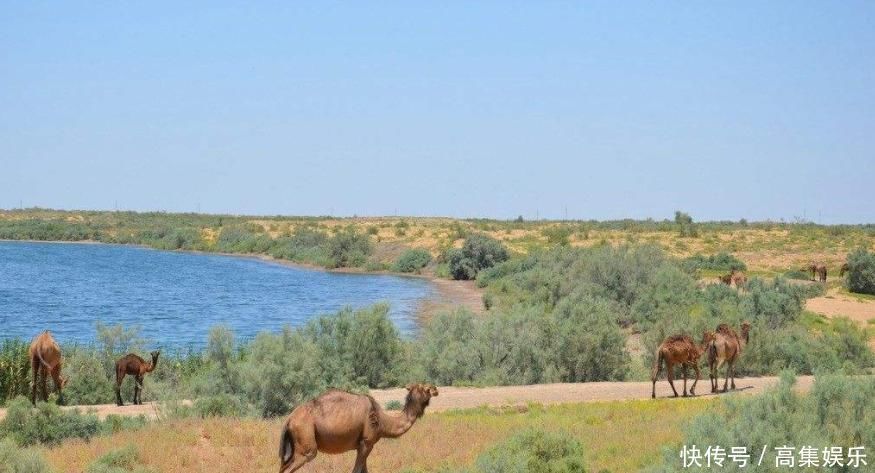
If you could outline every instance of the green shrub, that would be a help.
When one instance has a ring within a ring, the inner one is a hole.
[[[821,451],[826,447],[841,447],[845,453],[849,447],[872,445],[875,440],[875,381],[869,378],[848,378],[837,376],[818,376],[810,395],[800,395],[792,390],[793,376],[784,373],[778,387],[756,397],[728,397],[723,407],[697,417],[686,430],[682,445],[696,445],[703,450],[708,446],[721,446],[728,451],[730,447],[746,447],[754,460],[765,445],[769,449],[767,457],[755,471],[774,472],[786,471],[788,467],[776,467],[772,447],[786,445],[796,447],[813,446]],[[681,446],[666,450],[663,465],[650,470],[656,472],[686,472],[678,455]],[[825,467],[821,465],[819,471],[841,472],[852,471],[841,467]]]
[[[731,254],[725,252],[721,252],[716,254],[705,256],[700,254],[696,254],[683,260],[682,265],[687,272],[693,272],[699,270],[726,271],[739,270],[743,271],[747,270],[746,264]]]
[[[151,468],[148,468],[142,464],[142,459],[135,445],[129,445],[122,448],[113,450],[103,455],[88,466],[84,473],[149,473],[157,471]]]
[[[22,448],[12,440],[8,439],[0,439],[0,473],[48,473],[52,471],[48,463],[40,453],[36,449],[30,448]]]
[[[551,246],[566,246],[570,244],[570,237],[574,231],[570,228],[563,225],[557,226],[550,226],[541,230],[542,235],[547,239],[547,244]]]
[[[674,221],[678,228],[679,235],[683,238],[690,237],[698,237],[698,231],[691,216],[681,211],[676,211]]]
[[[249,413],[249,408],[238,398],[225,393],[219,395],[203,397],[196,400],[193,404],[194,411],[200,418],[215,417],[242,417]]]
[[[478,458],[471,473],[584,473],[583,449],[579,442],[566,433],[553,433],[532,429],[528,429],[518,433],[484,453]]]
[[[452,249],[447,252],[445,258],[449,266],[450,273],[454,279],[461,280],[475,279],[480,271],[491,267],[508,259],[509,255],[505,247],[497,240],[482,234],[473,234],[467,237],[461,249]]]
[[[38,402],[36,408],[32,408],[29,400],[23,397],[17,397],[8,404],[7,416],[0,424],[0,437],[7,435],[17,443],[24,446],[39,444],[55,445],[68,438],[90,439],[100,431],[100,422],[94,414],[81,414],[76,411],[63,411],[53,403]]]
[[[402,410],[403,406],[402,402],[399,400],[389,400],[385,405],[385,409],[387,410],[394,411],[398,411]]]
[[[0,344],[0,406],[8,400],[12,399],[19,395],[26,396],[30,394],[30,361],[28,355],[28,345],[19,339],[5,339]]]
[[[427,250],[421,249],[408,249],[398,257],[393,267],[394,271],[407,273],[416,272],[428,265],[431,261],[431,255]]]
[[[861,248],[848,255],[847,262],[848,266],[847,283],[847,288],[852,292],[875,295],[875,253],[871,253],[865,249]]]
[[[332,267],[356,267],[364,265],[368,256],[372,250],[372,244],[367,234],[359,234],[353,227],[349,227],[333,235],[327,242],[327,255],[329,262]]]

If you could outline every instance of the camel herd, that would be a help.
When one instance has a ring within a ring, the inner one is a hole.
[[[58,394],[58,402],[63,404],[63,389],[67,382],[67,378],[61,376],[62,360],[60,347],[49,331],[44,331],[33,339],[29,349],[29,358],[33,375],[33,382],[31,396],[31,401],[35,406],[37,398],[37,386],[40,386],[40,399],[44,402],[48,400],[47,379],[51,375]],[[142,358],[132,353],[124,356],[117,361],[115,366],[116,374],[115,394],[118,406],[124,406],[120,393],[120,388],[123,380],[126,375],[134,376],[136,382],[134,392],[133,404],[143,404],[140,398],[144,375],[154,370],[157,363],[160,351],[151,352],[152,362],[147,362]]]
[[[731,380],[731,388],[735,390],[735,364],[748,343],[751,326],[749,322],[743,322],[740,328],[741,336],[727,324],[719,324],[715,331],[706,330],[703,334],[701,343],[697,345],[688,335],[672,335],[665,339],[656,350],[651,374],[652,384],[652,398],[656,398],[655,385],[663,364],[666,368],[667,378],[675,397],[679,397],[674,385],[674,367],[681,364],[683,379],[683,397],[687,397],[687,373],[689,368],[693,368],[696,376],[688,394],[694,397],[696,385],[700,377],[699,362],[702,355],[707,352],[712,394],[718,392],[718,371],[726,364],[725,379],[722,390],[726,393]]]

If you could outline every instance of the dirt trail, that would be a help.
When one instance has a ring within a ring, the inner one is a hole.
[[[428,412],[436,412],[485,406],[499,407],[524,405],[528,403],[550,404],[607,401],[644,400],[650,398],[651,382],[593,382],[589,383],[571,383],[475,388],[453,387],[439,387],[439,396],[431,400]],[[728,394],[710,394],[709,381],[706,377],[697,384],[698,397],[715,398],[719,396],[741,394],[757,394],[778,383],[778,377],[740,378],[736,379],[737,390]],[[155,419],[158,415],[158,407],[153,402],[138,406],[128,405],[120,407],[113,404],[89,406],[67,406],[63,409],[77,409],[96,413],[101,419],[111,414],[126,416],[144,416]],[[371,390],[371,395],[383,405],[392,400],[403,401],[406,391],[402,388],[381,390]],[[813,384],[813,376],[802,376],[797,378],[796,390],[807,392]],[[657,382],[657,396],[664,399],[671,396],[670,387],[664,379]],[[0,409],[0,420],[6,416],[6,409]],[[684,381],[676,381],[676,387],[680,390]],[[191,401],[182,401],[187,405]]]
[[[829,317],[842,316],[846,316],[850,319],[865,325],[869,320],[875,319],[875,301],[857,299],[853,297],[842,294],[837,290],[831,289],[826,296],[813,298],[806,301],[806,309]]]

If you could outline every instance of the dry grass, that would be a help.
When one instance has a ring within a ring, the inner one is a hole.
[[[522,428],[535,427],[551,431],[566,431],[584,444],[588,471],[608,470],[614,472],[634,471],[661,460],[661,448],[680,442],[684,423],[697,414],[716,408],[717,404],[705,399],[570,404],[546,407],[531,406],[527,409],[478,409],[426,415],[407,435],[397,440],[382,440],[368,461],[372,471],[397,472],[407,468],[424,471],[433,471],[443,465],[454,466],[470,464],[481,452]],[[76,441],[45,451],[47,459],[58,472],[80,472],[96,458],[113,449],[135,444],[148,465],[162,472],[275,472],[278,464],[277,449],[281,420],[221,419],[194,420],[190,419],[157,423],[137,432],[125,432],[84,442]],[[347,473],[352,466],[354,453],[333,456],[320,454],[314,462],[301,471],[309,472]]]

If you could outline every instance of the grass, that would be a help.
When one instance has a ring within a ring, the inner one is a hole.
[[[407,434],[396,440],[381,440],[368,461],[371,471],[399,471],[409,468],[419,471],[436,471],[442,466],[470,465],[480,453],[525,427],[568,432],[583,443],[587,471],[629,472],[661,461],[663,447],[677,445],[683,437],[684,424],[695,415],[718,408],[719,404],[707,399],[636,401],[571,404],[548,406],[531,405],[526,409],[506,409],[484,408],[429,414],[419,421]],[[111,436],[94,438],[90,442],[70,441],[58,447],[44,450],[47,460],[59,472],[81,472],[93,461],[113,450],[133,445],[138,449],[144,465],[162,472],[275,472],[278,464],[277,445],[282,419],[265,420],[212,418],[176,420],[153,424],[136,432],[121,432]],[[347,473],[352,466],[354,453],[341,455],[319,455],[306,470],[333,473]]]

